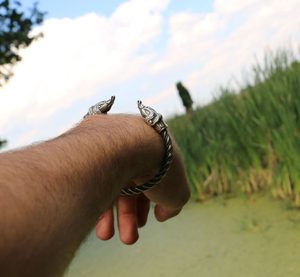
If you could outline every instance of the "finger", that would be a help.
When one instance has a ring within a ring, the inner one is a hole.
[[[114,221],[113,208],[110,208],[110,209],[103,213],[100,218],[96,226],[96,234],[99,239],[104,240],[108,240],[114,236]]]
[[[138,227],[140,228],[146,225],[149,211],[150,207],[150,202],[148,198],[143,194],[139,194],[137,198],[137,215]]]
[[[138,226],[137,222],[136,203],[136,197],[129,196],[122,196],[118,198],[117,204],[118,220],[118,224],[120,239],[123,243],[128,244],[132,244],[136,242],[138,238]]]
[[[166,221],[166,220],[171,218],[179,214],[181,210],[181,208],[175,209],[171,209],[164,207],[160,205],[156,205],[155,207],[155,211],[154,211],[156,219],[161,222]]]

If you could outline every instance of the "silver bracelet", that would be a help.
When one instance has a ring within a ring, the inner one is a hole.
[[[161,182],[162,178],[165,176],[171,165],[173,158],[173,148],[171,138],[169,134],[167,128],[167,124],[163,120],[162,115],[158,113],[152,108],[148,106],[144,106],[141,101],[138,101],[138,108],[140,112],[146,123],[155,129],[159,133],[163,140],[165,148],[164,158],[161,164],[159,172],[151,179],[143,184],[131,187],[123,188],[121,191],[121,195],[125,196],[136,195],[144,192],[150,189]],[[111,108],[114,102],[115,98],[113,95],[109,100],[100,102],[90,108],[88,112],[84,117],[85,118],[91,115],[98,114],[106,114]]]
[[[108,100],[103,101],[99,102],[94,105],[90,107],[87,113],[83,118],[85,118],[91,115],[100,114],[105,114],[110,110],[113,105],[115,100],[115,96],[110,96],[112,97]]]

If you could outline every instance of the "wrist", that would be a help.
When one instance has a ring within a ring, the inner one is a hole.
[[[145,123],[142,117],[134,115],[118,114],[112,115],[99,115],[91,116],[83,121],[81,124],[86,128],[90,128],[90,135],[94,137],[94,141],[99,144],[98,151],[101,144],[102,149],[108,149],[105,151],[106,158],[109,163],[109,167],[113,169],[113,179],[115,179],[116,186],[116,190],[119,194],[121,188],[129,181],[139,176],[147,175],[159,169],[164,153],[164,146],[161,138],[157,132]],[[99,153],[102,158],[103,153]]]

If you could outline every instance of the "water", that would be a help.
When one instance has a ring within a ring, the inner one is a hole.
[[[113,277],[181,276],[218,276],[227,277],[241,276],[246,277],[273,276],[300,276],[300,211],[288,210],[281,203],[262,197],[256,196],[251,199],[212,200],[205,203],[190,203],[178,217],[165,223],[159,223],[151,216],[148,224],[140,232],[140,240],[134,246],[125,246],[115,237],[112,241],[104,242],[98,240],[93,232],[82,247],[64,277],[102,276]]]

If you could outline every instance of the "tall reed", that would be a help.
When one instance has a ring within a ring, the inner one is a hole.
[[[205,106],[197,108],[192,116],[177,116],[169,120],[170,127],[184,155],[188,174],[192,187],[194,195],[201,200],[218,194],[239,191],[247,193],[252,193],[268,188],[275,197],[290,200],[293,206],[300,207],[300,63],[290,51],[279,51],[274,54],[266,55],[263,65],[257,63],[249,74],[249,81],[237,90],[229,88],[219,88],[220,95],[211,103]]]

